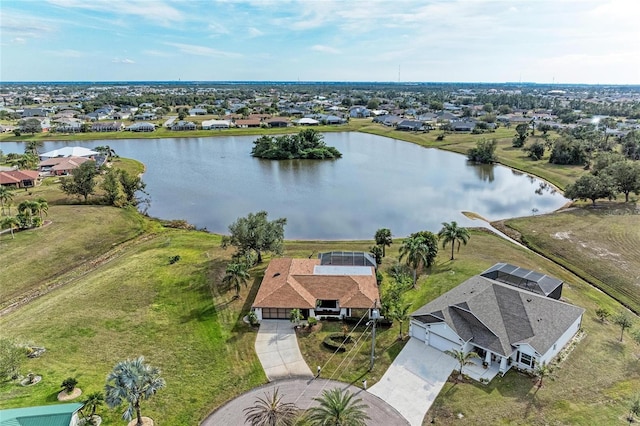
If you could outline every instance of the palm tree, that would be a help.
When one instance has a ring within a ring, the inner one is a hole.
[[[37,211],[40,217],[41,221],[43,220],[43,212],[45,216],[48,214],[48,205],[47,201],[43,198],[39,198],[35,201],[38,205]]]
[[[144,356],[138,358],[133,360],[127,360],[119,362],[107,377],[107,382],[105,386],[106,402],[109,408],[115,408],[126,402],[128,407],[123,413],[122,418],[128,421],[132,420],[135,414],[137,421],[136,426],[143,426],[140,404],[143,400],[149,399],[161,389],[165,387],[165,380],[160,377],[160,370],[157,368],[144,363]]]
[[[280,388],[276,388],[271,395],[265,393],[264,398],[258,397],[253,406],[244,409],[246,422],[253,426],[293,426],[298,413],[298,409],[295,404],[282,402],[282,397],[278,393]]]
[[[102,392],[95,392],[88,394],[83,403],[82,410],[90,410],[89,414],[84,414],[87,418],[91,419],[96,413],[97,408],[103,404],[104,400],[104,396]]]
[[[459,251],[461,242],[466,245],[470,237],[469,231],[463,227],[458,227],[456,220],[450,223],[442,223],[443,227],[438,234],[438,238],[443,241],[442,245],[443,249],[446,248],[447,243],[451,243],[451,256],[450,260],[454,260],[454,246],[457,241]]]
[[[537,386],[539,390],[542,387],[544,378],[550,376],[552,372],[551,367],[550,367],[544,362],[543,362],[537,366],[534,371],[535,376],[538,377],[538,382]]]
[[[409,319],[409,315],[411,307],[411,304],[401,304],[402,302],[400,299],[399,302],[396,306],[393,306],[391,310],[391,315],[392,319],[399,322],[399,340],[403,340],[403,332],[402,334],[403,323]]]
[[[366,426],[366,420],[370,419],[365,411],[368,406],[362,403],[362,399],[354,399],[354,394],[348,391],[343,391],[337,388],[323,391],[322,397],[314,398],[320,405],[309,410],[309,419],[312,424],[324,426]]]
[[[44,146],[44,145],[43,141],[39,141],[33,140],[35,141],[27,141],[26,144],[24,152],[26,154],[31,154],[37,156],[39,155],[38,149]]]
[[[18,219],[16,217],[10,216],[6,216],[8,217],[3,218],[1,222],[0,223],[0,227],[3,229],[9,229],[13,239],[15,238],[14,231],[14,229],[17,229],[20,223]]]
[[[630,328],[632,327],[633,323],[631,319],[628,314],[624,312],[620,312],[620,313],[616,315],[613,319],[614,323],[619,326],[621,327],[620,343],[621,342],[623,341],[623,336],[625,329]]]
[[[31,200],[25,200],[18,205],[18,213],[17,217],[20,222],[20,226],[23,228],[30,228],[34,226],[34,221],[33,217],[37,215],[39,211],[40,206],[38,202]]]
[[[2,215],[6,214],[5,213],[5,204],[8,204],[13,198],[13,194],[8,188],[4,186],[0,186],[0,203],[2,210]]]
[[[228,264],[223,279],[223,283],[227,284],[233,287],[236,291],[236,297],[240,296],[241,285],[246,285],[250,277],[250,275],[247,269],[247,264],[243,262],[237,262]]]
[[[376,231],[374,238],[377,245],[382,247],[382,257],[386,257],[386,252],[385,247],[392,245],[392,235],[390,230],[386,228],[381,228]]]
[[[420,267],[430,267],[433,263],[437,254],[437,237],[432,233],[428,231],[420,231],[405,239],[400,249],[400,262],[404,259],[406,264],[413,270],[413,287],[416,288],[417,278],[417,272]]]
[[[474,364],[470,359],[476,358],[480,358],[476,352],[470,352],[466,353],[460,350],[448,350],[444,352],[453,357],[459,364],[459,374],[457,380],[461,380],[463,375],[463,366]]]

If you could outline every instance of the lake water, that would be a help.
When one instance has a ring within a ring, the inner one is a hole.
[[[165,219],[184,219],[198,227],[217,233],[227,233],[228,225],[241,215],[266,209],[270,218],[286,217],[285,238],[290,239],[371,239],[378,228],[390,228],[394,236],[401,237],[420,230],[439,231],[442,222],[456,221],[464,226],[483,226],[484,222],[468,219],[462,211],[474,212],[489,220],[494,220],[550,212],[561,207],[567,200],[543,181],[502,166],[468,164],[465,156],[435,149],[428,149],[406,142],[368,134],[344,132],[324,134],[326,143],[339,149],[343,155],[342,159],[322,161],[307,160],[273,161],[256,159],[249,155],[256,136],[192,138],[105,140],[78,142],[46,142],[42,152],[67,146],[95,147],[109,144],[120,156],[134,158],[145,163],[147,169],[143,177],[151,199],[149,215]],[[4,153],[23,152],[25,143],[3,142],[0,146]]]

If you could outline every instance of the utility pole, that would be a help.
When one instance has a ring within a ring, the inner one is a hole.
[[[377,299],[374,302],[374,307],[371,314],[371,318],[373,323],[372,334],[372,338],[371,355],[369,371],[373,370],[375,358],[375,349],[376,327],[376,321],[379,317],[379,311],[377,308]]]

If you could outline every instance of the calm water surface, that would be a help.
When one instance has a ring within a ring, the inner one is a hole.
[[[47,151],[65,146],[84,146],[90,148],[108,143],[119,155],[143,161],[147,169],[143,177],[151,199],[149,215],[166,219],[184,219],[200,228],[219,233],[226,233],[228,225],[238,217],[261,210],[269,211],[269,218],[286,217],[285,237],[289,239],[370,239],[378,228],[389,227],[394,236],[402,237],[419,230],[439,231],[442,222],[457,221],[464,226],[483,226],[482,222],[467,219],[461,212],[471,211],[491,220],[549,212],[560,207],[568,200],[540,180],[502,166],[471,166],[462,155],[422,147],[401,141],[365,133],[325,133],[325,142],[338,148],[344,155],[340,160],[320,161],[306,160],[274,161],[255,159],[249,155],[256,136],[158,139],[132,139],[77,142],[46,142],[43,150]],[[24,143],[0,143],[3,152],[24,152]]]

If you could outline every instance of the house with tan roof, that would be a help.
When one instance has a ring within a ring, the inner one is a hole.
[[[304,318],[313,317],[341,317],[370,315],[375,304],[380,298],[376,278],[375,268],[371,266],[359,266],[340,264],[322,264],[321,259],[304,259],[278,258],[272,260],[268,266],[252,307],[258,319],[289,319],[291,310],[298,308]]]
[[[86,161],[94,161],[93,159],[85,157],[71,156],[66,157],[57,157],[49,158],[40,162],[38,168],[43,175],[53,175],[57,176],[68,175]]]

